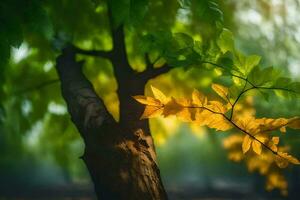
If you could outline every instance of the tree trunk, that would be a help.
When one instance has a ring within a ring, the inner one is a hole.
[[[120,122],[116,122],[107,110],[102,100],[96,94],[90,82],[86,79],[81,71],[81,63],[75,61],[75,52],[73,48],[69,48],[64,50],[62,55],[57,60],[57,69],[61,82],[62,94],[67,104],[71,118],[81,135],[85,143],[85,151],[82,158],[87,167],[92,179],[98,199],[119,200],[163,200],[168,198],[163,187],[158,166],[157,165],[156,156],[152,138],[149,130],[148,121],[144,121],[138,120],[143,108],[133,100],[132,95],[141,94],[143,93],[145,81],[141,81],[138,76],[126,77],[127,83],[124,84],[125,79],[121,77],[117,77],[119,84],[118,92],[120,103]],[[116,63],[119,59],[113,59]],[[123,56],[117,54],[113,56]]]

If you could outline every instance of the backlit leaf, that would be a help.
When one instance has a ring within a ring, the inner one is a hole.
[[[252,140],[249,135],[246,135],[244,138],[242,145],[242,149],[244,154],[249,150],[251,146]]]
[[[168,101],[167,97],[158,89],[153,86],[151,86],[151,90],[155,98],[159,100],[160,102],[165,103]]]
[[[253,151],[259,155],[260,155],[262,150],[262,146],[261,143],[255,140],[252,142],[252,145]]]
[[[221,97],[226,101],[228,101],[228,88],[225,87],[221,85],[217,84],[212,84],[212,89]]]
[[[153,106],[149,105],[148,104],[145,108],[145,109],[141,117],[141,119],[150,118],[152,118],[157,117],[161,115],[163,111],[162,107]]]
[[[160,106],[158,107],[162,106],[162,103],[158,100],[154,98],[140,95],[135,95],[137,96],[133,96],[134,99],[140,103],[145,105]]]
[[[224,54],[228,51],[233,51],[234,49],[234,42],[232,33],[227,29],[223,29],[223,30],[217,42],[217,43],[220,48],[222,53]]]

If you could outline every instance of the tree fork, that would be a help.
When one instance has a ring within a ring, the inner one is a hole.
[[[124,123],[120,123],[116,122],[107,110],[102,100],[96,94],[91,83],[86,78],[81,71],[82,63],[75,61],[76,50],[73,48],[67,48],[63,50],[62,55],[58,57],[56,66],[59,76],[61,82],[62,94],[67,104],[70,115],[73,122],[84,140],[85,146],[85,150],[82,158],[87,167],[92,179],[98,199],[103,199],[138,200],[143,199],[148,200],[166,200],[167,196],[162,184],[159,170],[156,161],[155,152],[151,136],[145,121],[143,126],[136,125],[135,128],[128,126]]]

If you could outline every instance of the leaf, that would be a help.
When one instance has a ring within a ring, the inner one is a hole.
[[[194,89],[192,95],[192,100],[193,104],[197,105],[198,106],[203,106],[207,105],[207,99],[203,94],[198,91],[199,90]]]
[[[278,151],[278,147],[277,146],[279,143],[279,137],[272,137],[271,141],[268,142],[268,146],[271,150],[272,148],[272,151],[277,152]]]
[[[112,0],[108,1],[108,2],[111,9],[113,20],[113,26],[116,28],[127,20],[129,16],[130,10],[130,0]]]
[[[129,23],[133,25],[134,26],[141,24],[143,21],[144,23],[144,18],[148,10],[149,2],[149,0],[130,0],[130,4],[129,19]]]
[[[209,101],[209,105],[205,106],[208,108],[213,111],[217,113],[220,113],[225,114],[228,110],[229,107],[226,105],[225,105],[218,101]],[[219,114],[218,114],[218,115],[222,116]]]
[[[175,33],[174,36],[175,41],[177,42],[179,50],[180,49],[185,49],[183,48],[193,47],[194,45],[194,41],[192,37],[187,34],[183,33]]]
[[[217,43],[220,48],[222,53],[224,54],[228,51],[234,51],[234,43],[233,36],[232,32],[231,32],[227,29],[223,29],[222,33],[221,33],[219,38],[217,42]]]
[[[154,97],[160,101],[160,102],[165,103],[168,101],[167,97],[158,89],[153,86],[151,86],[152,94],[153,92]]]
[[[175,115],[183,109],[183,106],[181,104],[177,103],[177,101],[173,98],[171,98],[171,100],[165,104],[163,112],[163,116],[167,117],[167,116],[171,115]]]
[[[228,102],[228,95],[227,97],[228,93],[228,88],[225,87],[221,85],[217,84],[212,84],[212,89],[221,97],[226,101]]]
[[[206,121],[206,125],[210,128],[214,128],[218,131],[226,131],[232,129],[232,125],[222,116],[217,114],[211,114],[209,118]]]
[[[249,152],[249,150],[251,146],[252,140],[249,135],[246,135],[243,140],[242,147],[243,153],[245,154],[248,150]]]
[[[262,132],[264,132],[273,131],[281,128],[287,125],[289,120],[284,118],[273,119],[271,118],[263,118],[259,119],[256,119],[257,123],[261,124],[259,125]]]
[[[286,127],[281,127],[279,130],[281,131],[279,132],[286,133]]]
[[[161,115],[163,111],[163,109],[164,108],[155,106],[147,105],[145,108],[145,109],[140,119],[151,118],[157,117]]]
[[[184,121],[188,122],[195,121],[196,117],[196,113],[198,109],[199,108],[194,108],[193,103],[192,105],[192,100],[183,98],[182,99],[178,99],[177,102],[182,107],[176,115],[179,118]]]
[[[258,65],[261,59],[261,57],[256,55],[252,55],[248,57],[247,56],[245,65],[246,71],[247,75],[254,67]]]
[[[293,129],[300,129],[300,118],[296,117],[291,119],[290,120],[288,124],[288,128],[289,127]]]
[[[146,105],[148,105],[160,107],[162,106],[162,103],[158,100],[154,98],[150,97],[148,97],[140,95],[135,95],[137,96],[133,96],[134,99],[140,103]]]
[[[251,72],[254,67],[258,65],[261,59],[261,57],[256,55],[246,56],[239,52],[235,52],[234,63],[235,68],[243,75],[246,77]]]
[[[253,140],[252,145],[252,147],[253,151],[259,155],[260,155],[262,151],[262,147],[261,143],[256,140]]]
[[[280,193],[284,196],[286,196],[288,192],[287,191],[288,183],[284,176],[277,171],[273,171],[267,175],[266,188],[269,192],[270,191],[276,188],[280,190]]]
[[[300,163],[298,159],[286,153],[282,152],[278,152],[275,160],[277,165],[278,165],[278,167],[282,168],[286,168],[288,165],[290,163],[299,165]]]

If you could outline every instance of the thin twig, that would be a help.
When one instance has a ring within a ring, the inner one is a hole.
[[[235,106],[243,94],[250,90],[250,89],[245,90],[246,87],[248,82],[247,83],[247,79],[246,78],[245,84],[242,90],[232,105],[231,108],[230,121],[232,119]]]

